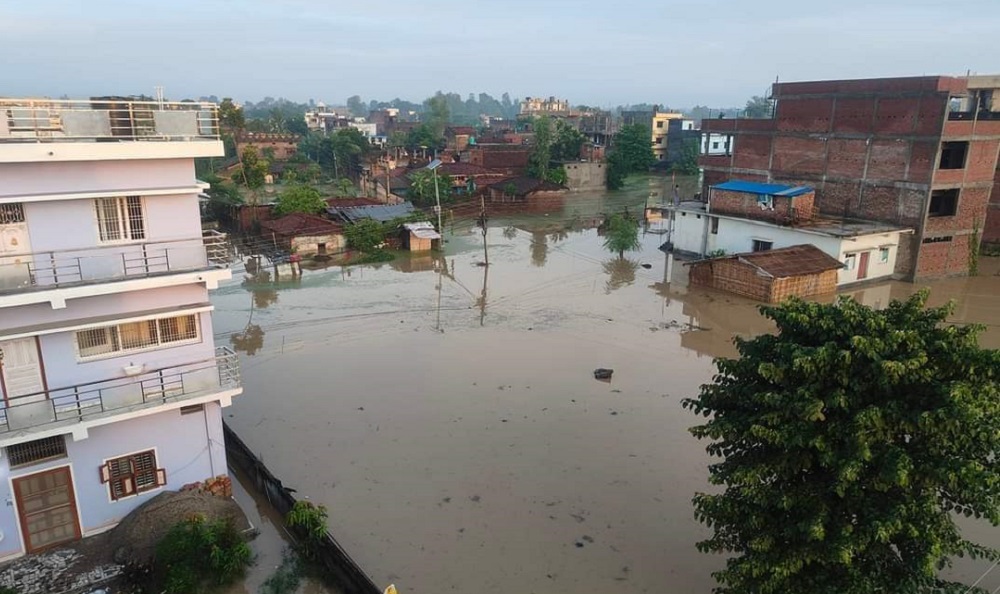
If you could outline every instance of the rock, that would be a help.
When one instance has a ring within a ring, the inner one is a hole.
[[[605,368],[598,368],[594,370],[594,375],[595,379],[602,380],[610,380],[613,374],[614,370]]]

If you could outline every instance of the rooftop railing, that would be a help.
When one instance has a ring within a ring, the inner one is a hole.
[[[217,106],[212,103],[182,102],[135,101],[124,98],[98,98],[89,100],[11,99],[0,98],[0,143],[85,141],[96,142],[135,141],[186,141],[219,139]]]
[[[105,245],[79,249],[35,252],[22,254],[0,256],[0,295],[149,277],[200,270],[226,268],[231,262],[231,247],[224,232],[210,231],[200,238]]]
[[[58,423],[71,424],[162,405],[241,387],[241,381],[238,357],[235,352],[226,347],[217,347],[215,356],[206,360],[146,370],[144,366],[129,366],[122,368],[123,377],[85,383],[10,397],[0,403],[0,433],[36,428]]]

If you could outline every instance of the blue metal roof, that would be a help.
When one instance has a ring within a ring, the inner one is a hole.
[[[712,186],[717,189],[731,191],[763,195],[770,195],[786,197],[793,197],[812,192],[813,188],[806,186],[791,186],[780,184],[769,184],[740,180],[733,180]]]

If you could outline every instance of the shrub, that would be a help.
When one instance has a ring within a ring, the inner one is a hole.
[[[185,594],[199,591],[208,581],[220,585],[230,583],[241,576],[252,560],[251,550],[231,520],[208,521],[202,516],[194,516],[186,521],[176,524],[157,545],[153,568],[155,591],[161,591],[167,594]]]
[[[328,513],[326,507],[322,505],[315,505],[307,501],[297,501],[286,516],[286,523],[289,527],[300,529],[304,534],[304,538],[299,547],[300,553],[308,560],[314,561],[319,558],[320,552],[319,546],[326,536]]]

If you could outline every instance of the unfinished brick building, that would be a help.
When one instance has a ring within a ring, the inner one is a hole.
[[[915,233],[902,237],[895,275],[909,280],[967,274],[970,250],[977,249],[981,236],[1000,231],[1000,222],[987,227],[986,214],[997,173],[997,158],[1000,147],[1000,77],[932,77],[781,83],[773,84],[774,114],[770,119],[704,120],[702,132],[730,135],[729,155],[702,155],[705,196],[710,186],[734,179],[816,187],[816,206],[826,215],[882,221],[912,228]],[[994,210],[1000,211],[1000,196],[996,196]]]

